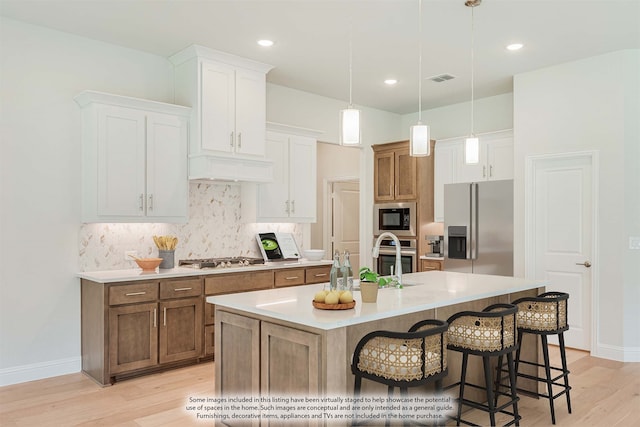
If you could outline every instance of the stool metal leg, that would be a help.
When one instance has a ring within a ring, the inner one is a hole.
[[[463,353],[462,369],[461,376],[461,380],[459,388],[458,410],[456,420],[456,426],[460,426],[461,415],[462,411],[462,404],[466,379],[466,374],[468,358],[468,353]]]
[[[493,384],[490,364],[490,360],[488,356],[483,356],[483,360],[485,379],[485,383],[487,399],[488,408],[489,408],[490,421],[492,426],[495,426],[495,406],[493,394]]]
[[[566,357],[564,337],[563,332],[558,333],[560,351],[562,362],[562,366],[564,377],[564,381],[566,393],[566,397],[568,410],[568,413],[571,414],[570,389],[568,378],[568,370]]]
[[[547,389],[552,420],[552,424],[555,424],[555,415],[553,394],[552,385],[552,379],[551,375],[549,355],[548,346],[548,341],[546,335],[541,335],[544,364],[546,377]]]
[[[513,353],[507,353],[507,359],[509,375],[511,395],[513,409],[513,413],[515,421],[515,425],[519,427],[519,420],[520,418],[518,413],[517,398],[517,383],[516,385],[517,377],[513,357]]]

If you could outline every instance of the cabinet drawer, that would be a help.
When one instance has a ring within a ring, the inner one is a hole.
[[[111,285],[109,289],[109,305],[115,305],[145,302],[158,300],[158,282],[141,282],[143,283],[138,283],[123,285]]]
[[[422,269],[420,270],[424,272],[427,271],[442,270],[442,267],[443,261],[437,260],[423,260],[425,259],[421,260],[421,263]]]
[[[317,267],[310,267],[306,268],[305,275],[305,283],[310,284],[327,282],[329,281],[329,277],[331,266],[321,266]]]
[[[287,268],[287,269],[275,271],[275,287],[284,287],[289,286],[300,285],[305,283],[305,270],[302,268]]]
[[[274,280],[274,276],[273,271],[259,271],[251,273],[239,273],[221,274],[205,278],[205,291],[206,295],[213,295],[258,290],[273,288]]]
[[[174,280],[160,282],[160,299],[166,299],[188,297],[198,296],[202,295],[202,281],[199,277],[198,279]]]

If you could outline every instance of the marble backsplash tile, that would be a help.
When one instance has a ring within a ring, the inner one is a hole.
[[[302,227],[298,224],[267,224],[243,223],[241,218],[240,193],[242,187],[238,184],[228,184],[190,183],[189,208],[189,221],[185,224],[147,223],[94,223],[81,225],[79,235],[79,267],[81,271],[90,271],[133,268],[137,267],[134,261],[124,259],[124,251],[137,250],[140,257],[157,257],[157,249],[152,239],[152,235],[173,235],[179,238],[175,257],[176,265],[180,259],[234,256],[261,257],[255,237],[256,233],[270,231],[292,233],[301,249],[304,244],[302,240]]]

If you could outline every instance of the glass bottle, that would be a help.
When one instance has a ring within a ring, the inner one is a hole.
[[[342,271],[341,271],[343,279],[343,289],[352,292],[353,290],[353,273],[352,268],[350,262],[350,255],[349,251],[345,250],[344,255],[344,263],[342,267]]]
[[[336,250],[334,253],[334,260],[330,272],[330,289],[331,291],[340,289],[339,285],[340,285],[342,281],[340,275],[341,269],[340,260],[340,256],[339,251]]]

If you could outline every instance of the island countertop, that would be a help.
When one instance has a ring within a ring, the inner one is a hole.
[[[371,321],[393,317],[461,303],[548,286],[548,282],[501,276],[485,275],[440,271],[403,274],[403,281],[406,285],[402,289],[384,288],[379,290],[376,303],[362,303],[360,292],[354,291],[355,307],[347,310],[324,310],[313,308],[312,303],[315,293],[323,289],[325,284],[317,284],[208,297],[207,302],[232,309],[324,330],[329,330]]]

